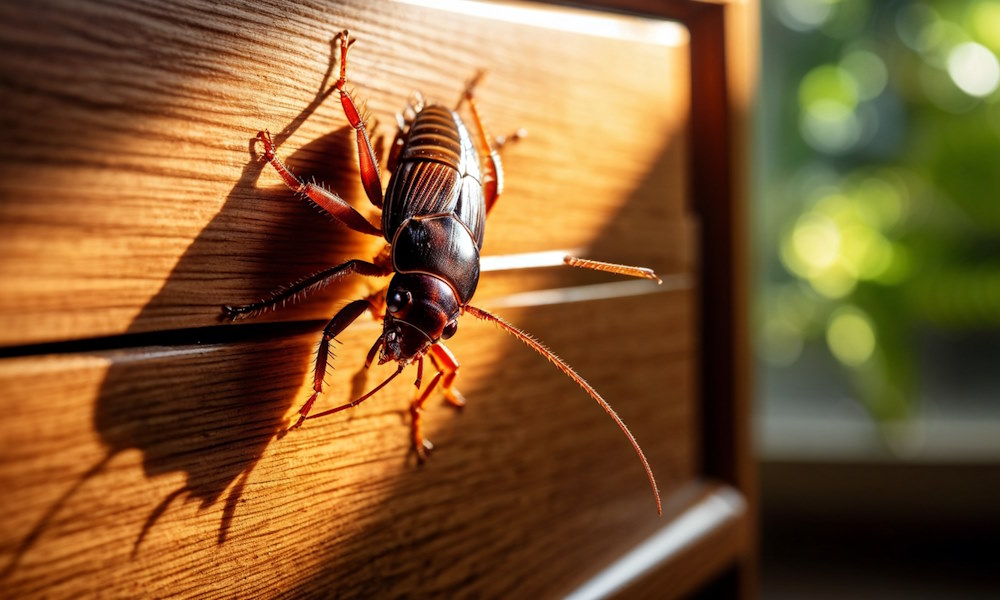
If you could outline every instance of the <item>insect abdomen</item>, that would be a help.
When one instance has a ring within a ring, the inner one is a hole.
[[[407,138],[387,189],[383,212],[383,233],[387,241],[392,241],[399,228],[410,218],[451,213],[468,229],[478,247],[482,247],[485,225],[485,212],[478,155],[466,129],[454,112],[442,106],[433,105],[425,108],[417,114],[407,133]]]
[[[429,160],[445,164],[460,172],[462,164],[462,137],[452,111],[442,106],[434,105],[427,107],[417,114],[409,130],[406,144],[400,155],[400,161],[417,160]]]

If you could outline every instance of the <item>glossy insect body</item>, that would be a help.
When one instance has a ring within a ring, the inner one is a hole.
[[[458,114],[442,106],[421,108],[398,141],[400,152],[388,188],[382,215],[383,234],[390,243],[392,267],[395,273],[386,295],[387,312],[383,330],[384,342],[378,362],[411,360],[430,345],[454,335],[460,310],[471,301],[479,281],[479,254],[484,238],[486,210],[479,156]]]
[[[480,277],[480,252],[484,239],[486,218],[502,191],[502,171],[498,150],[508,138],[499,138],[492,145],[479,117],[473,93],[478,77],[471,81],[454,110],[438,105],[425,106],[419,94],[398,118],[398,130],[386,164],[392,175],[383,200],[380,174],[365,123],[350,93],[345,90],[347,53],[353,41],[345,30],[335,40],[340,46],[340,77],[335,84],[346,116],[356,133],[362,182],[371,203],[382,210],[380,226],[374,225],[337,195],[317,185],[301,181],[291,173],[275,155],[270,134],[261,131],[257,137],[263,145],[264,155],[287,185],[349,228],[371,235],[383,236],[389,247],[371,262],[352,260],[319,272],[277,291],[260,302],[238,307],[223,306],[223,317],[235,320],[277,307],[347,275],[393,276],[386,289],[344,306],[323,330],[313,374],[314,392],[302,406],[292,430],[308,420],[355,407],[384,387],[410,364],[417,364],[416,393],[410,407],[412,444],[421,462],[432,447],[421,433],[420,409],[437,386],[452,405],[465,405],[455,385],[459,363],[442,342],[456,333],[459,315],[468,314],[494,324],[545,357],[585,390],[625,433],[644,466],[660,511],[660,500],[651,469],[636,440],[604,399],[575,371],[536,340],[494,314],[470,305]],[[322,389],[332,340],[367,310],[383,322],[383,331],[368,353],[366,367],[378,356],[378,363],[397,362],[397,370],[372,390],[352,402],[315,414],[309,414]],[[567,264],[658,280],[652,270],[567,257]],[[476,130],[474,140],[457,111],[467,102]],[[425,356],[437,372],[421,389]]]

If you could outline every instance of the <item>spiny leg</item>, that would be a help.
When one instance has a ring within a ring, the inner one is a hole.
[[[323,390],[323,381],[325,377],[330,350],[330,342],[365,311],[370,308],[369,301],[362,299],[350,303],[338,312],[324,329],[323,336],[319,344],[314,370],[313,385],[314,392],[298,411],[299,417],[297,421],[290,429],[297,429],[307,417],[316,399]]]
[[[303,417],[302,420],[309,419],[314,419],[342,411],[357,406],[365,400],[371,397],[393,380],[397,376],[401,373],[405,366],[405,363],[399,363],[397,370],[377,386],[359,398],[349,403],[324,411],[320,413]]]
[[[264,157],[274,168],[287,186],[296,192],[300,193],[344,225],[359,232],[377,236],[382,236],[381,228],[372,224],[354,208],[336,194],[314,183],[305,183],[297,177],[276,157],[270,133],[266,130],[257,133],[257,139],[261,141],[264,147]]]
[[[335,36],[335,42],[339,42],[340,48],[340,74],[338,79],[332,86],[339,91],[343,109],[350,124],[355,129],[359,158],[360,172],[363,186],[370,201],[374,206],[381,208],[383,203],[383,195],[378,164],[366,126],[365,120],[359,111],[349,91],[345,89],[347,78],[346,72],[348,51],[356,40],[350,38],[349,30],[344,30]]]
[[[242,306],[222,306],[222,319],[236,320],[255,315],[282,305],[289,301],[294,301],[301,298],[310,293],[323,288],[330,282],[351,274],[358,274],[366,276],[384,276],[392,273],[391,269],[386,271],[385,267],[359,260],[350,260],[344,263],[318,272],[308,276],[292,284],[276,290],[260,301]]]

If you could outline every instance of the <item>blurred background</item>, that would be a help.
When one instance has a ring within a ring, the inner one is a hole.
[[[1000,0],[762,0],[762,81],[755,130],[755,214],[757,403],[756,433],[761,469],[763,522],[762,591],[769,598],[829,597],[1000,598],[1000,286]]]

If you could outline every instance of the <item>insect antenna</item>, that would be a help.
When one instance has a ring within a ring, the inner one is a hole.
[[[658,284],[662,284],[662,280],[652,269],[586,259],[570,256],[564,256],[564,263],[569,266],[607,272],[656,281]]]
[[[649,464],[637,441],[619,416],[594,388],[579,375],[566,363],[536,339],[496,315],[468,304],[464,310],[478,319],[490,322],[518,339],[548,360],[574,381],[596,401],[615,422],[626,436],[640,459],[645,470],[655,498],[658,514],[662,514],[662,505],[656,482]]]

